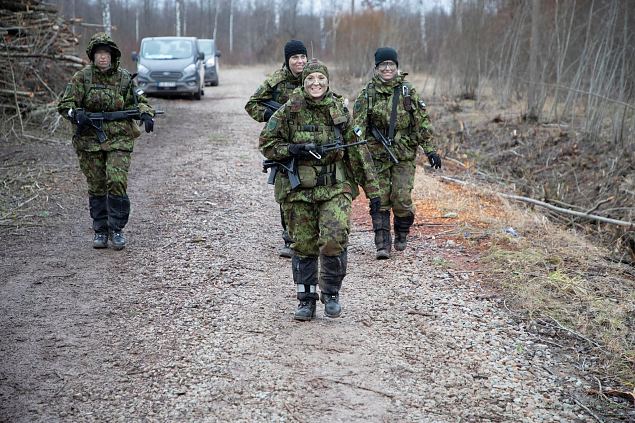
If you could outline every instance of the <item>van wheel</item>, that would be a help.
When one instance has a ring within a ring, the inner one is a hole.
[[[210,85],[213,86],[218,86],[219,84],[219,83],[218,79],[214,80],[213,80]]]
[[[202,91],[200,88],[197,93],[194,94],[194,99],[197,100],[201,100],[202,92]]]

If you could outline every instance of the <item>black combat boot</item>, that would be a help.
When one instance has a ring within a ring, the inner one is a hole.
[[[94,234],[93,243],[93,248],[98,249],[100,249],[107,248],[108,242],[108,234],[106,233],[96,233]]]
[[[372,223],[375,234],[375,243],[377,251],[376,254],[376,259],[388,259],[390,255],[392,243],[390,224],[390,210],[385,211],[381,211],[371,214]]]
[[[347,251],[345,250],[338,256],[326,256],[322,255],[320,258],[321,263],[320,272],[320,276],[321,302],[325,304],[325,308],[324,313],[326,317],[335,318],[340,316],[342,308],[339,302],[339,292],[341,288],[342,281],[346,274],[347,264]]]
[[[409,233],[410,228],[414,221],[414,214],[411,213],[407,216],[403,217],[395,216],[394,218],[395,240],[395,248],[397,251],[401,251],[405,250],[407,242],[407,237]]]
[[[293,254],[292,261],[292,272],[294,281],[296,285],[299,304],[294,315],[294,319],[304,321],[312,320],[315,316],[316,308],[316,300],[319,298],[316,290],[318,275],[318,261],[317,257],[307,257],[303,258]]]
[[[108,220],[107,197],[106,195],[102,196],[91,196],[89,198],[89,208],[91,217],[93,220],[93,228],[95,232],[93,240],[93,248],[99,249],[103,248],[107,248],[108,238]]]
[[[127,223],[130,210],[130,202],[128,196],[120,196],[108,195],[108,225],[110,229],[110,238],[112,243],[113,249],[120,250],[124,248],[126,244],[126,240],[123,233],[123,229]]]
[[[121,250],[125,247],[126,243],[126,240],[122,230],[118,230],[120,231],[112,231],[110,234],[110,239],[114,250]]]

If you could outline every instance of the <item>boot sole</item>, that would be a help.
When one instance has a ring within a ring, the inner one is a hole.
[[[107,248],[107,244],[93,244],[93,248],[96,249],[103,249]]]
[[[303,321],[309,321],[315,318],[315,315],[314,315],[310,317],[302,316],[294,316],[294,320]]]
[[[112,246],[113,250],[119,251],[124,249],[125,247],[125,245],[114,245]]]
[[[334,315],[329,314],[325,312],[324,315],[325,317],[332,318],[337,318],[341,316],[341,310],[340,312]]]

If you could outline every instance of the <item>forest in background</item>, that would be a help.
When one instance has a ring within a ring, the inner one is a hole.
[[[176,34],[216,39],[226,64],[245,64],[281,61],[281,48],[287,39],[302,39],[316,56],[356,76],[366,75],[370,69],[374,48],[389,45],[399,50],[402,68],[441,77],[436,92],[441,95],[478,99],[485,92],[492,92],[501,105],[520,98],[526,103],[526,118],[556,122],[577,122],[581,130],[595,138],[603,134],[610,143],[633,152],[633,133],[635,129],[635,109],[633,105],[635,78],[635,12],[627,0],[474,0],[428,1],[355,0],[345,1],[325,0],[320,3],[298,0],[283,1],[251,0],[58,0],[53,2],[67,18],[80,17],[82,22],[74,27],[83,43],[96,28],[89,24],[103,24],[104,8],[108,7],[113,36],[125,52],[136,51],[142,37]]]
[[[313,55],[328,63],[337,74],[338,88],[353,96],[372,69],[372,54],[378,46],[394,46],[399,52],[401,69],[425,78],[427,100],[444,104],[444,110],[434,107],[441,151],[449,156],[472,159],[481,174],[486,174],[526,195],[549,203],[626,222],[635,222],[635,42],[634,38],[635,12],[628,0],[350,0],[344,1],[272,0],[1,0],[0,6],[5,34],[1,54],[9,59],[1,67],[4,123],[12,125],[26,112],[37,115],[41,104],[52,105],[65,84],[64,71],[50,61],[65,62],[67,67],[80,68],[86,43],[94,32],[108,29],[124,53],[124,65],[134,70],[129,53],[138,49],[139,42],[144,36],[183,35],[215,39],[222,53],[221,65],[281,64],[283,43],[292,38],[303,40]],[[622,229],[595,227],[601,237],[609,233],[609,241],[628,245],[635,260],[635,230],[623,224]],[[466,121],[457,113],[468,109],[480,114],[481,122]],[[46,17],[46,31],[36,10],[59,13],[59,18]],[[486,119],[499,123],[497,128],[482,128]],[[588,219],[578,218],[563,222],[575,226]],[[556,129],[546,135],[538,130],[547,126]],[[67,54],[74,47],[77,58]],[[487,116],[498,109],[497,117]]]

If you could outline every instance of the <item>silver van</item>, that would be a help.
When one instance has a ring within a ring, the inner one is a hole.
[[[205,55],[204,61],[205,73],[205,85],[218,86],[219,82],[219,59],[221,55],[220,51],[216,49],[215,39],[198,39],[199,48]]]
[[[194,99],[199,100],[204,93],[204,54],[199,48],[196,37],[149,37],[142,40],[139,54],[132,52],[132,60],[137,62],[137,75],[138,86],[148,95],[178,95],[187,94],[192,95]]]

